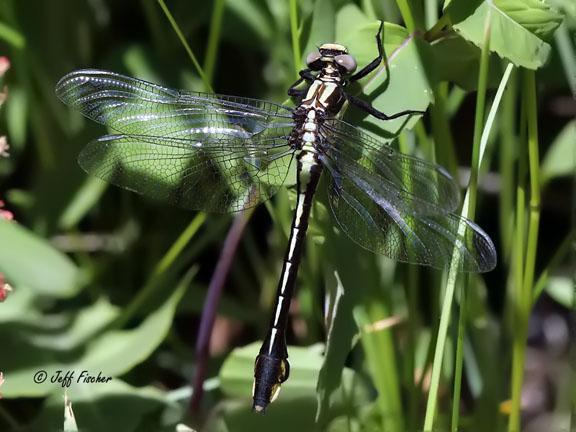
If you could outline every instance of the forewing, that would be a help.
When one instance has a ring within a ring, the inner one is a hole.
[[[469,272],[484,272],[493,269],[496,263],[496,252],[492,241],[480,227],[471,221],[439,208],[435,209],[433,204],[415,198],[413,194],[390,187],[389,182],[376,173],[368,170],[351,159],[343,157],[329,157],[323,154],[322,161],[329,170],[332,176],[329,194],[330,206],[334,216],[340,227],[351,239],[363,247],[372,251],[389,257],[395,260],[429,266],[442,269],[450,265],[455,248],[459,255],[459,270]]]
[[[366,171],[375,175],[391,189],[400,191],[424,203],[431,203],[433,207],[423,206],[423,211],[437,210],[441,212],[449,212],[457,209],[460,201],[458,186],[448,172],[440,166],[401,153],[357,128],[343,121],[336,119],[332,119],[325,122],[321,129],[326,147],[324,151],[335,158],[344,158],[353,160]]]
[[[151,198],[167,202],[180,207],[221,213],[236,212],[255,205],[273,195],[285,180],[291,163],[293,153],[283,138],[267,138],[246,140],[238,138],[214,139],[201,142],[193,142],[177,138],[134,135],[109,135],[93,141],[84,148],[79,157],[79,163],[88,172],[108,182]]]
[[[292,123],[291,110],[284,106],[261,100],[171,89],[144,81],[107,71],[87,69],[73,72],[63,77],[56,86],[56,93],[63,102],[79,111],[88,118],[105,125],[122,134],[146,135],[179,138],[185,139],[194,136],[197,140],[201,134],[210,134],[210,136],[247,138],[261,133],[269,128],[291,127]]]

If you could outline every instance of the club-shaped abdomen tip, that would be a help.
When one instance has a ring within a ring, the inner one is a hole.
[[[253,412],[261,414],[265,414],[266,405],[262,405],[256,402],[255,401],[252,408]]]
[[[262,393],[257,394],[253,391],[253,400],[252,411],[259,414],[265,414],[266,409],[272,401],[269,397],[266,396],[262,397]],[[257,384],[255,380],[254,385],[254,391],[257,387]]]
[[[263,354],[259,354],[256,359],[254,372],[253,395],[253,411],[259,413],[263,413],[269,404],[273,402],[278,396],[282,383],[288,378],[289,372],[289,365],[287,359]]]

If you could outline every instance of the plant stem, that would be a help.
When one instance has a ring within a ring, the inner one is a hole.
[[[443,33],[443,29],[450,24],[450,20],[448,15],[444,14],[440,18],[425,34],[425,38],[428,42],[432,42],[441,37]]]
[[[436,159],[441,165],[446,167],[453,176],[457,176],[457,170],[458,166],[457,162],[453,136],[450,129],[449,116],[446,107],[446,101],[447,87],[446,83],[441,83],[433,87],[434,95],[434,103],[431,107],[431,125],[435,143],[439,143],[436,146]]]
[[[512,396],[510,417],[508,427],[508,432],[516,432],[520,431],[521,409],[521,394],[523,382],[526,342],[530,310],[532,305],[534,273],[540,214],[540,193],[538,137],[536,96],[535,73],[531,71],[524,71],[524,87],[523,92],[528,138],[528,160],[530,180],[530,195],[528,229],[526,245],[526,252],[521,281],[517,281],[515,304],[516,317],[513,350],[512,375]],[[523,221],[521,225],[517,226],[517,236],[524,236]],[[524,206],[518,207],[518,212],[524,214]],[[522,201],[524,201],[524,191],[522,191]]]
[[[254,208],[252,207],[236,215],[233,223],[227,235],[219,258],[209,285],[207,296],[204,303],[195,351],[196,357],[196,371],[192,382],[193,396],[191,399],[190,408],[193,413],[198,411],[203,394],[203,385],[206,375],[209,357],[209,345],[219,303],[225,283],[240,241],[248,222],[253,214]]]
[[[399,9],[406,27],[409,33],[414,32],[416,28],[416,23],[411,9],[408,0],[396,0],[396,3]]]
[[[165,15],[169,21],[172,27],[187,53],[190,59],[198,74],[201,78],[207,91],[213,92],[211,85],[209,80],[202,69],[193,52],[187,42],[180,28],[163,0],[157,0],[159,4]]]
[[[478,173],[482,154],[481,149],[481,143],[485,106],[485,95],[487,83],[489,50],[490,46],[490,14],[487,15],[485,23],[484,41],[482,49],[476,109],[472,160],[470,181],[462,210],[462,216],[474,218]],[[448,274],[444,299],[442,307],[436,347],[431,378],[431,382],[424,423],[424,432],[430,432],[433,428],[436,411],[439,383],[444,354],[451,309],[455,291],[456,280],[460,257],[455,248]],[[452,430],[457,429],[459,417],[458,413],[459,407],[459,394],[453,394]],[[459,391],[461,384],[461,375],[456,375],[454,389]],[[462,366],[456,363],[456,370],[462,370]],[[460,307],[460,314],[465,313],[465,308]],[[464,283],[468,279],[464,279],[461,289],[465,289]],[[458,319],[465,321],[465,316]],[[463,348],[457,346],[457,350]],[[462,362],[462,354],[459,361]]]
[[[533,305],[537,300],[546,286],[550,273],[566,256],[571,251],[572,241],[574,240],[576,232],[576,227],[574,227],[568,234],[556,250],[553,256],[548,263],[544,271],[540,275],[534,285],[534,288],[532,301]]]
[[[207,82],[212,85],[216,58],[217,58],[218,46],[220,38],[220,34],[223,14],[225,4],[224,0],[215,0],[211,21],[204,63],[204,70]]]
[[[301,54],[299,43],[298,18],[298,7],[297,0],[290,0],[290,22],[292,45],[293,58],[294,64],[295,76],[299,75],[300,68]]]
[[[363,332],[361,340],[366,359],[378,396],[376,403],[380,412],[382,424],[380,430],[390,432],[401,432],[405,431],[402,413],[402,407],[400,395],[400,387],[398,379],[398,370],[395,358],[392,329],[389,328],[372,332]],[[390,316],[387,303],[378,297],[366,296],[359,305],[354,308],[354,315],[359,328],[366,328],[372,324]]]
[[[468,286],[469,278],[466,274],[462,279],[460,294],[460,302],[458,312],[458,318],[456,342],[456,350],[454,372],[454,380],[452,402],[451,429],[452,432],[457,432],[459,423],[460,404],[461,386],[463,366],[464,339],[466,319],[466,291],[464,288]]]
[[[503,109],[500,126],[500,169],[502,184],[500,195],[500,213],[499,218],[502,249],[501,257],[508,264],[511,258],[513,234],[514,194],[514,171],[516,139],[514,128],[516,124],[516,103],[517,91],[516,80],[513,75],[508,89],[505,94],[503,104]]]

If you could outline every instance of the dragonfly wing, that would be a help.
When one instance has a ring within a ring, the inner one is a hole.
[[[422,208],[423,203],[408,192],[391,188],[389,182],[350,159],[329,157],[323,154],[322,161],[332,175],[329,196],[331,210],[341,229],[354,241],[363,247],[377,253],[385,255],[395,260],[441,268],[446,268],[451,262],[455,249],[459,254],[459,270],[469,272],[484,272],[493,269],[496,263],[496,253],[493,243],[486,233],[474,222],[439,208],[434,209],[432,203],[426,202],[424,212]]]
[[[79,111],[88,118],[108,126],[121,134],[145,135],[184,138],[202,133],[220,134],[222,138],[226,136],[247,137],[257,135],[270,128],[292,126],[292,111],[288,107],[261,100],[172,89],[112,72],[88,69],[75,71],[63,77],[56,86],[56,93],[63,102]]]
[[[283,183],[290,167],[293,153],[283,138],[269,138],[245,140],[237,138],[215,139],[194,142],[177,138],[130,135],[109,135],[91,142],[84,148],[79,157],[79,163],[88,172],[108,182],[151,198],[167,202],[184,208],[222,213],[235,212],[251,207],[272,196]]]
[[[351,159],[367,171],[376,175],[391,188],[412,196],[423,203],[431,203],[432,207],[424,205],[420,208],[424,211],[437,210],[441,212],[451,212],[458,208],[460,201],[459,190],[457,185],[447,171],[439,165],[428,163],[418,158],[409,156],[401,153],[357,128],[339,119],[332,119],[325,122],[322,129],[327,145],[326,153],[333,154],[335,159],[342,158]]]

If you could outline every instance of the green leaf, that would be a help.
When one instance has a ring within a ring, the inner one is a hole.
[[[392,115],[407,110],[425,111],[433,99],[433,92],[431,86],[435,79],[430,74],[432,69],[427,67],[425,57],[430,55],[429,51],[430,47],[428,43],[415,37],[409,36],[402,44],[392,52],[388,58],[389,70],[382,66],[365,85],[363,97],[371,102],[373,107],[388,115]],[[383,121],[372,116],[367,116],[359,125],[381,137],[387,138],[382,142],[389,141],[397,136],[403,128],[412,129],[420,119],[420,114],[401,117],[393,120]]]
[[[21,151],[26,141],[27,136],[28,114],[28,98],[29,96],[21,86],[11,85],[9,91],[9,102],[6,103],[6,117],[7,129],[9,134],[11,147],[16,150]]]
[[[576,170],[576,122],[574,119],[565,126],[555,139],[547,152],[542,163],[541,172],[543,185],[557,177],[572,175]]]
[[[182,411],[176,403],[170,402],[160,390],[152,387],[135,388],[120,380],[116,379],[106,384],[77,386],[66,393],[72,402],[77,425],[80,431],[100,432],[115,430],[126,432],[140,430],[160,430],[162,425],[152,425],[148,423],[151,419],[150,414],[157,413],[162,410],[166,413],[170,413],[170,423],[174,424],[182,415]],[[45,402],[42,412],[35,420],[30,431],[61,430],[63,402],[63,390],[59,390],[52,393]],[[161,419],[160,415],[156,414],[152,418]]]
[[[476,90],[478,85],[478,74],[480,67],[480,49],[475,45],[456,35],[452,35],[441,39],[431,45],[434,60],[433,64],[437,81],[444,81],[453,82],[465,90],[472,91]],[[496,87],[500,79],[500,71],[498,59],[495,55],[490,55],[490,61],[488,83],[489,87]]]
[[[553,9],[543,0],[498,0],[494,3],[500,6],[504,12],[514,21],[522,25],[533,34],[544,40],[548,40],[561,23],[563,18],[562,14],[559,13]]]
[[[378,51],[375,38],[381,22],[368,19],[359,8],[353,4],[349,4],[344,7],[338,12],[336,20],[336,42],[340,43],[347,47],[350,53],[356,59],[359,69],[369,63],[378,56]],[[404,27],[391,23],[385,22],[382,33],[385,57],[390,56],[393,51],[408,37],[408,32]],[[370,78],[363,78],[363,82],[367,82]]]
[[[454,24],[453,28],[463,37],[481,48],[483,44],[486,20],[490,19],[491,36],[490,43],[490,50],[518,65],[531,69],[536,69],[544,65],[550,53],[550,45],[545,41],[561,23],[562,17],[543,2],[538,0],[501,0],[487,1],[453,0],[450,5],[449,11]]]
[[[67,298],[76,295],[81,287],[79,279],[79,270],[76,266],[68,257],[57,250],[44,240],[17,223],[4,220],[0,218],[0,236],[2,243],[0,250],[0,272],[4,273],[9,282],[17,288],[22,287],[29,288],[39,295],[45,295],[58,298]]]
[[[105,299],[101,298],[93,304],[87,307],[79,312],[66,330],[55,334],[41,334],[30,336],[29,340],[39,347],[54,348],[62,351],[75,349],[87,343],[115,319],[119,314],[119,308],[112,305]]]
[[[170,329],[176,308],[189,283],[181,283],[171,296],[136,328],[129,330],[111,330],[94,339],[77,358],[71,359],[64,353],[28,343],[16,334],[4,331],[2,343],[12,343],[13,351],[3,357],[3,367],[6,373],[6,383],[3,389],[4,398],[12,398],[20,396],[42,396],[50,393],[57,388],[62,387],[63,383],[57,381],[57,371],[62,371],[61,376],[70,370],[73,374],[71,390],[82,383],[81,375],[83,371],[92,376],[115,377],[123,374],[150,356],[163,340]],[[47,379],[40,383],[34,383],[34,376],[40,370],[46,371]],[[104,385],[108,383],[90,385]]]
[[[332,43],[335,39],[335,12],[331,0],[317,0],[314,5],[308,39],[302,54],[303,54],[303,60],[302,64],[305,65],[305,60],[308,53],[316,50],[316,47],[324,43]]]
[[[107,188],[108,184],[105,182],[95,177],[88,176],[79,188],[59,218],[58,225],[61,230],[69,230],[77,225],[81,219],[85,216],[102,197]]]
[[[352,348],[354,335],[358,332],[352,313],[353,304],[360,290],[350,290],[345,294],[344,288],[337,271],[328,263],[325,269],[332,269],[331,274],[325,274],[327,297],[329,301],[327,318],[328,326],[326,341],[326,350],[323,363],[319,374],[317,394],[318,406],[316,417],[318,423],[323,424],[328,418],[329,409],[337,390],[341,383],[342,372],[346,361]],[[327,237],[327,249],[334,250],[334,242],[333,235],[329,233]]]
[[[425,110],[432,100],[431,83],[433,79],[427,75],[430,68],[423,63],[428,54],[429,45],[421,39],[409,35],[405,28],[391,23],[384,23],[382,34],[385,56],[384,64],[360,81],[363,87],[362,99],[370,101],[373,107],[389,115],[406,110]],[[360,69],[379,55],[375,38],[381,22],[368,19],[356,6],[350,5],[339,10],[337,17],[337,41],[345,45],[356,60]],[[360,126],[376,135],[384,143],[393,139],[403,127],[412,128],[419,119],[419,116],[408,116],[384,122],[350,106],[344,118],[352,123]],[[350,91],[354,94],[354,85]]]
[[[316,407],[316,385],[323,361],[323,345],[314,345],[306,348],[289,346],[290,378],[283,384],[279,397],[267,410],[263,420],[267,425],[270,420],[269,415],[278,418],[286,418],[287,413],[298,412],[300,421],[305,422],[302,427],[306,430],[313,430],[307,424],[314,424],[314,411]],[[220,371],[221,390],[228,395],[240,398],[242,402],[228,405],[223,411],[222,418],[226,418],[227,430],[253,430],[257,426],[259,431],[265,429],[258,416],[254,416],[250,411],[254,365],[254,361],[259,351],[261,343],[256,342],[241,348],[235,349],[225,361]],[[350,405],[361,406],[369,400],[369,391],[359,383],[356,373],[349,369],[339,369],[342,374],[342,384],[330,400],[331,414],[344,410],[349,413]],[[294,423],[278,422],[270,422],[275,425],[274,430],[294,430]],[[221,430],[219,429],[208,428],[208,430]],[[258,420],[255,424],[254,418]],[[234,421],[229,420],[234,417]]]
[[[574,286],[573,282],[569,277],[563,276],[553,276],[549,278],[546,288],[545,287],[547,294],[551,297],[557,302],[567,308],[572,310],[574,303]]]
[[[18,50],[25,48],[26,44],[26,40],[23,34],[17,30],[11,27],[4,22],[0,22],[0,39],[8,43],[14,48]]]
[[[226,7],[235,15],[237,19],[233,20],[231,24],[234,28],[238,29],[238,24],[241,23],[244,30],[249,29],[257,36],[259,42],[263,42],[270,41],[274,35],[273,22],[263,2],[259,2],[251,0],[234,0],[226,2]],[[247,37],[244,34],[240,41]],[[226,33],[226,27],[222,30]]]
[[[232,401],[226,400],[219,405],[216,413],[210,417],[207,423],[202,430],[208,432],[227,432],[266,431],[283,432],[306,431],[314,431],[318,429],[314,422],[314,415],[315,405],[313,396],[297,398],[283,401],[281,393],[279,400],[269,407],[264,415],[255,415],[251,409],[251,404],[247,401]]]

